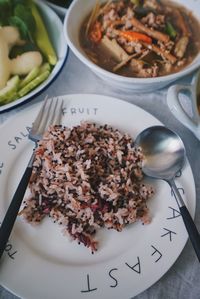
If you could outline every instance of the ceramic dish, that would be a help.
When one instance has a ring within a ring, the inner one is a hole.
[[[79,40],[80,27],[83,21],[95,5],[93,0],[84,1],[80,0],[74,0],[67,13],[65,17],[64,24],[64,32],[66,40],[72,50],[76,56],[98,76],[104,80],[114,88],[121,89],[126,92],[139,91],[146,92],[155,90],[160,89],[168,85],[178,79],[190,73],[196,69],[200,66],[200,53],[193,61],[193,62],[180,71],[176,73],[160,77],[150,78],[133,78],[121,76],[108,71],[100,67],[94,63],[89,59],[80,45]],[[195,16],[200,20],[200,0],[193,0],[189,1],[185,0],[177,0],[173,1],[183,5],[194,13]],[[100,0],[101,3],[105,2],[104,0]]]
[[[63,31],[63,26],[61,21],[57,14],[45,3],[41,1],[36,0],[35,3],[36,2],[40,9],[44,18],[44,21],[48,30],[50,37],[57,54],[58,60],[56,64],[48,78],[41,84],[36,88],[24,96],[14,101],[9,103],[2,106],[0,106],[0,112],[3,112],[14,107],[18,105],[26,102],[30,100],[34,99],[34,97],[40,93],[52,83],[56,78],[60,72],[67,58],[68,50],[68,46],[64,38]]]
[[[170,110],[177,119],[185,126],[192,131],[195,136],[200,140],[200,70],[198,70],[193,76],[192,80],[190,84],[176,84],[170,87],[167,93],[167,103]],[[184,98],[186,101],[182,102]]]
[[[66,298],[75,299],[99,299],[103,298],[110,299],[132,298],[152,285],[171,267],[180,254],[188,238],[184,225],[171,190],[166,182],[152,180],[147,182],[154,185],[156,192],[155,197],[150,200],[149,207],[152,220],[150,224],[144,225],[139,222],[128,226],[121,232],[101,229],[97,237],[100,242],[100,247],[94,255],[85,247],[74,242],[63,236],[59,227],[48,219],[35,228],[31,226],[18,217],[12,234],[1,261],[0,274],[0,284],[23,299],[33,299],[37,298],[60,299]],[[161,124],[156,118],[135,105],[113,98],[97,95],[80,94],[61,96],[64,101],[64,111],[63,124],[70,126],[79,124],[81,120],[93,121],[100,124],[108,124],[123,132],[127,132],[134,138],[144,129],[150,126]],[[28,131],[41,105],[34,104],[1,127],[0,170],[0,222],[2,220],[14,191],[27,164],[33,148],[32,142],[27,139]],[[193,218],[195,211],[195,189],[193,175],[188,161],[184,169],[175,180]]]

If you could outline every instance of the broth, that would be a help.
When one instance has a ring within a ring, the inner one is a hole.
[[[87,55],[94,63],[107,70],[117,74],[129,77],[157,77],[177,72],[192,62],[199,52],[200,46],[200,24],[190,11],[179,5],[169,1],[164,1],[148,0],[140,1],[141,5],[133,5],[134,1],[128,0],[122,1],[113,1],[109,4],[103,4],[97,12],[97,16],[88,28],[88,24],[91,14],[85,19],[81,27],[79,39],[82,47]]]

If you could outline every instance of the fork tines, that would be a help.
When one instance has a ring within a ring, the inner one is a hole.
[[[43,120],[41,123],[42,126],[44,122],[45,126],[46,124],[46,128],[51,125],[60,125],[61,121],[62,113],[63,101],[57,98],[47,99],[49,98],[45,99],[44,108],[45,112],[44,113]]]
[[[62,112],[63,104],[63,100],[62,100],[58,98],[50,98],[46,97],[37,117],[33,124],[32,129],[31,135],[37,135],[37,139],[41,139],[43,134],[47,130],[50,125],[59,125],[61,124]]]

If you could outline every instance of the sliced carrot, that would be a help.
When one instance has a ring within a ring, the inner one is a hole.
[[[150,44],[152,43],[152,38],[151,38],[145,34],[137,32],[131,31],[122,31],[118,30],[118,34],[123,37],[127,39],[127,40],[131,42],[132,41],[142,41],[147,43]]]
[[[101,38],[102,40],[102,35],[101,26],[100,22],[96,21],[94,25],[89,34],[89,38],[91,41],[96,43],[100,42]]]

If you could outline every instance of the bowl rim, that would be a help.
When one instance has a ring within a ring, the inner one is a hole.
[[[128,77],[113,73],[107,70],[106,70],[92,62],[87,56],[83,55],[81,51],[79,49],[82,47],[78,48],[75,44],[72,40],[71,40],[69,32],[71,26],[69,26],[69,21],[71,17],[71,14],[74,13],[74,8],[78,2],[81,2],[81,0],[74,0],[70,6],[65,16],[63,26],[64,35],[67,42],[69,46],[76,56],[86,65],[92,70],[101,75],[114,80],[121,83],[138,84],[149,84],[154,83],[156,84],[164,82],[169,83],[176,80],[181,78],[191,73],[200,67],[200,51],[191,63],[181,70],[175,73],[170,74],[168,75],[151,78],[146,78]]]
[[[68,45],[65,40],[65,43],[63,43],[63,50],[62,57],[58,60],[51,73],[49,77],[37,87],[26,95],[7,104],[0,106],[0,114],[7,112],[14,108],[21,106],[26,103],[31,101],[32,100],[37,96],[38,96],[44,92],[57,78],[62,70],[68,58],[69,53],[69,49]],[[38,0],[34,0],[38,7],[42,9],[46,15],[49,13],[56,18],[57,22],[59,25],[61,32],[63,35],[63,40],[64,42],[63,25],[63,24],[61,20],[54,10],[44,2]],[[56,68],[57,65],[57,68],[54,73],[54,68]]]

